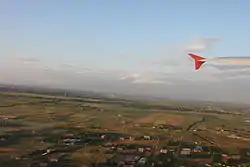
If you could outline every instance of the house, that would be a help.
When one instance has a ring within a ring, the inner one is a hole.
[[[144,152],[144,148],[143,147],[139,147],[138,150],[138,152],[143,153]]]
[[[64,139],[63,142],[65,145],[73,145],[77,143],[77,142],[81,142],[82,140],[81,139],[73,138],[67,138],[69,139]]]
[[[180,153],[180,157],[185,157],[191,154],[191,150],[192,152],[191,148],[181,148]]]
[[[160,151],[161,154],[167,154],[168,153],[168,149],[166,148],[161,148]]]
[[[199,153],[203,151],[203,150],[202,146],[197,145],[196,147],[195,145],[195,148],[193,150],[194,153],[198,153],[197,152]]]
[[[143,139],[146,140],[151,140],[151,136],[143,136]]]
[[[8,120],[9,119],[16,119],[17,117],[16,116],[6,115],[0,115],[0,119]]]

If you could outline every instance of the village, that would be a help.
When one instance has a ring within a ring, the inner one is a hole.
[[[250,162],[250,140],[249,122],[250,116],[242,112],[239,115],[239,108],[224,109],[217,107],[208,107],[178,103],[141,102],[124,100],[97,99],[74,97],[54,97],[39,95],[33,95],[11,94],[7,93],[1,95],[2,103],[0,114],[0,163],[7,167],[108,167],[156,167],[171,166],[175,167],[206,166],[247,166]]]
[[[200,142],[187,142],[184,140],[177,140],[169,139],[168,136],[164,137],[143,135],[145,136],[136,136],[127,134],[123,134],[115,132],[92,131],[86,131],[84,132],[80,129],[75,128],[67,131],[56,133],[32,134],[35,135],[47,136],[40,142],[47,142],[54,143],[54,145],[42,150],[37,150],[21,157],[9,157],[9,167],[12,164],[19,164],[20,167],[25,164],[31,167],[74,166],[74,163],[71,158],[72,154],[78,150],[82,150],[86,155],[88,151],[104,157],[102,161],[90,159],[89,165],[101,167],[116,166],[124,167],[147,166],[188,166],[192,165],[211,166],[224,166],[222,165],[232,166],[242,164],[250,163],[250,149],[241,149],[239,153],[231,155],[227,153],[227,151],[213,145],[205,145]],[[1,136],[0,144],[3,145],[11,137],[5,136]],[[4,155],[6,164],[8,160],[7,155]],[[87,149],[91,147],[91,151]]]

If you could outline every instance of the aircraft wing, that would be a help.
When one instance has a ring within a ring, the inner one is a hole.
[[[240,68],[246,68],[246,69],[250,68],[250,57],[221,57],[205,58],[195,54],[189,53],[188,55],[194,60],[195,70],[199,70],[205,62],[218,63],[223,63],[229,65],[231,65],[231,67],[239,69]],[[224,66],[225,67],[221,67],[221,69],[224,68],[228,68]],[[245,65],[245,67],[243,66],[241,65]],[[236,67],[233,67],[234,66]]]

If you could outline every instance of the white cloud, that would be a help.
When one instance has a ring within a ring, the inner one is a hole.
[[[142,75],[138,74],[134,73],[136,74],[126,75],[121,77],[120,80],[132,79],[136,79],[140,77]]]
[[[189,45],[185,48],[187,52],[188,51],[193,52],[201,51],[205,49],[206,49],[206,48],[205,44],[199,43],[200,44],[195,44]]]
[[[11,55],[13,56],[9,56],[8,59],[16,62],[23,63],[39,63],[42,61],[38,59],[39,58],[25,56],[19,55]]]
[[[132,83],[139,84],[166,84],[167,82],[159,80],[155,80],[145,79],[136,79],[132,81]]]
[[[214,42],[216,42],[221,39],[220,37],[212,36],[209,36],[205,37],[200,37],[195,39],[186,45],[185,50],[185,51],[190,52],[199,52],[203,51],[207,49],[211,49],[212,45],[213,47]]]
[[[37,62],[35,63],[40,62],[40,60],[36,58],[28,57],[20,57],[19,60],[25,62],[34,62],[32,63]]]
[[[37,60],[30,57],[19,57],[4,59],[0,67],[1,81],[12,83],[39,84],[52,85],[71,88],[84,89],[92,89],[102,91],[115,91],[123,93],[131,93],[136,92],[139,94],[150,94],[173,97],[184,97],[189,98],[190,94],[188,93],[193,93],[196,98],[200,98],[204,96],[211,98],[223,97],[219,96],[219,92],[231,91],[225,89],[225,84],[229,87],[233,86],[227,83],[232,81],[235,86],[249,77],[250,74],[241,68],[232,70],[233,67],[228,67],[218,66],[207,63],[205,63],[199,71],[194,71],[194,61],[187,55],[187,51],[198,52],[202,55],[202,53],[211,48],[214,43],[221,38],[215,37],[202,37],[188,43],[175,46],[167,47],[158,52],[154,56],[151,60],[140,59],[136,58],[138,61],[133,60],[133,57],[130,57],[134,66],[128,64],[127,68],[119,67],[118,65],[123,63],[124,57],[123,60],[117,59],[114,63],[117,61],[116,69],[112,64],[107,68],[94,68],[89,64],[78,65],[62,62],[59,60],[53,62]],[[241,97],[238,89],[234,96]],[[31,62],[28,64],[23,62]],[[243,90],[241,93],[245,93]]]

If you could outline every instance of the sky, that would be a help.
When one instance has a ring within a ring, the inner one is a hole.
[[[21,1],[13,0],[0,2],[0,56],[1,60],[0,73],[0,83],[21,84],[84,90],[142,95],[148,95],[178,99],[228,101],[249,103],[250,97],[250,67],[242,68],[231,66],[204,64],[200,71],[195,71],[193,61],[186,55],[191,52],[207,58],[220,56],[243,57],[250,57],[250,25],[249,21],[250,11],[250,1],[240,0],[212,0],[208,1],[192,0],[187,1],[179,0],[136,0],[128,0],[124,1],[112,0],[103,1],[99,0],[55,0],[51,1],[47,0],[39,1],[25,0]]]

